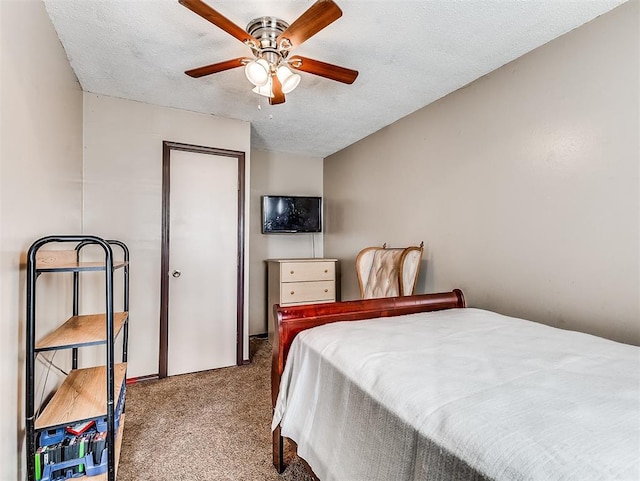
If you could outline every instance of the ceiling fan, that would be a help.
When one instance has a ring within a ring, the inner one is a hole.
[[[274,17],[262,17],[252,20],[245,31],[201,0],[180,0],[178,2],[247,45],[252,51],[254,58],[241,57],[192,69],[185,72],[189,76],[197,78],[235,68],[244,66],[246,76],[255,87],[254,92],[267,97],[272,105],[284,103],[286,94],[296,88],[300,81],[300,75],[293,71],[299,71],[309,73],[351,85],[358,75],[357,71],[301,56],[288,56],[292,50],[339,18],[343,13],[333,0],[318,0],[291,24]]]

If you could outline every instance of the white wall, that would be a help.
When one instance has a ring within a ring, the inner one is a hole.
[[[245,152],[246,182],[248,193],[250,164],[250,125],[246,122],[233,120],[88,93],[84,93],[84,233],[119,239],[127,244],[131,252],[131,295],[128,377],[158,373],[160,296],[162,144],[164,140]],[[247,269],[250,264],[249,245],[250,227],[245,230],[246,239],[245,258]],[[245,334],[248,335],[248,301],[245,305]],[[245,358],[248,357],[248,341],[245,345]],[[247,287],[244,299],[249,299]],[[248,200],[245,211],[249,212]]]
[[[282,258],[323,257],[323,234],[274,234],[266,235],[261,233],[261,195],[299,195],[322,196],[323,186],[323,159],[318,157],[308,157],[295,154],[257,150],[252,150],[251,208],[251,229],[250,302],[250,334],[267,333],[266,282],[266,270],[265,259]]]
[[[360,248],[385,242],[397,247],[425,241],[425,257],[417,292],[429,292],[463,288],[471,305],[632,343],[640,344],[639,179],[639,1],[633,0],[326,159],[324,175],[326,210],[325,255],[343,259],[343,299],[359,296],[353,261]]]
[[[82,97],[79,85],[41,1],[24,0],[20,1],[2,0],[0,4],[0,77],[1,88],[0,165],[0,298],[0,382],[3,387],[0,399],[0,480],[20,480],[24,475],[24,410],[25,294],[26,276],[24,268],[25,254],[32,242],[47,234],[77,234],[81,228],[82,159]],[[70,315],[71,301],[68,280],[45,274],[38,281],[38,336],[43,334]],[[65,365],[66,354],[60,353],[55,363]],[[51,374],[51,380],[56,380],[56,374]],[[43,390],[39,384],[38,395]]]

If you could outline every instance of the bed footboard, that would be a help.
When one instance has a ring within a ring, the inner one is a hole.
[[[272,405],[275,409],[281,377],[289,350],[295,336],[301,331],[320,325],[341,321],[349,321],[362,320],[383,317],[389,317],[424,312],[465,307],[465,299],[461,290],[456,289],[451,292],[387,298],[373,299],[284,307],[274,306],[274,317],[277,322],[273,344],[271,379],[272,399]],[[273,463],[280,474],[284,469],[283,450],[283,439],[281,435],[280,425],[273,432]]]

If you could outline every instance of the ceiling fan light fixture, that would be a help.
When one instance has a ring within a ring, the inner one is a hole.
[[[246,64],[245,69],[245,74],[247,78],[251,83],[257,87],[261,87],[265,85],[269,82],[270,77],[269,72],[270,67],[268,63],[265,59],[261,58],[260,59],[254,60]]]
[[[262,96],[273,98],[272,85],[271,78],[269,77],[266,84],[262,86],[257,86],[252,89],[252,92],[256,93]]]
[[[276,74],[282,85],[282,90],[283,94],[287,94],[294,90],[300,82],[301,78],[299,74],[293,72],[285,65],[281,65],[276,69]]]

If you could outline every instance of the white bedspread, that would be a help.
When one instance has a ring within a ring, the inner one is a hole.
[[[299,454],[308,462],[321,481],[374,481],[494,479],[500,481],[534,480],[591,481],[640,481],[640,348],[585,334],[562,330],[477,309],[466,308],[371,320],[334,323],[304,331],[293,342],[283,376],[272,426],[281,423],[283,435],[297,441]]]

